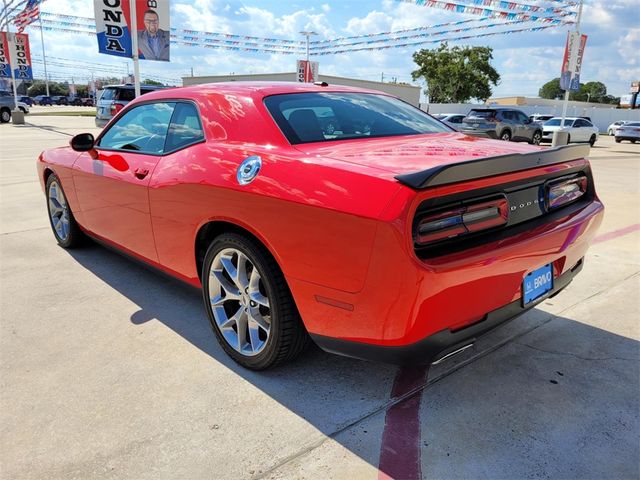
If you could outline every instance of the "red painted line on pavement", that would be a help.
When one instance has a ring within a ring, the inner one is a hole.
[[[598,236],[594,239],[593,243],[595,244],[610,240],[636,231],[640,230],[640,224],[635,224],[627,227],[609,232]]]
[[[413,396],[389,408],[386,413],[379,463],[379,480],[399,479],[406,480],[421,480],[421,440],[419,412],[422,394],[422,389]],[[400,368],[396,375],[392,389],[391,398],[398,398],[412,390],[425,384],[428,372],[428,366]]]

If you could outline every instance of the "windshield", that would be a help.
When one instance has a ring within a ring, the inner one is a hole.
[[[450,130],[420,110],[395,98],[382,95],[358,93],[334,92],[336,93],[309,93],[274,95],[264,99],[265,105],[287,139],[292,144],[350,139],[446,132]]]
[[[554,118],[543,124],[546,126],[560,126],[561,124],[561,119],[559,118]],[[565,120],[565,126],[572,126],[574,122],[574,120],[566,119]]]

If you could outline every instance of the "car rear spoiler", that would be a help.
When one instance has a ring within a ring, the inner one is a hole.
[[[415,189],[422,189],[502,174],[520,171],[542,166],[549,165],[588,157],[590,149],[588,145],[569,145],[521,154],[509,154],[483,158],[452,164],[435,167],[418,172],[398,175],[394,177],[403,184]]]

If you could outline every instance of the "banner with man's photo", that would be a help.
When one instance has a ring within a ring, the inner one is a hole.
[[[10,61],[13,65],[14,72],[13,75],[16,80],[29,80],[33,79],[33,74],[30,53],[29,39],[28,34],[0,32],[0,78],[11,78],[11,70]]]
[[[138,41],[138,54],[140,59],[159,61],[170,61],[170,29],[169,0],[136,0],[136,24],[133,29]],[[129,0],[94,0],[95,21],[99,52],[105,54],[132,58],[132,19]]]

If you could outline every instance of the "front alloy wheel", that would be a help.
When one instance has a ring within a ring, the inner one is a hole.
[[[539,132],[535,132],[532,138],[532,142],[530,142],[534,145],[540,145],[542,137],[541,133]]]
[[[65,195],[58,178],[55,174],[51,174],[47,179],[46,188],[47,204],[50,223],[55,237],[59,245],[65,248],[72,248],[82,243],[83,235],[77,223],[69,206]]]
[[[262,245],[254,239],[233,233],[219,235],[212,243],[205,256],[202,284],[206,310],[217,338],[225,352],[241,365],[254,370],[262,370],[296,357],[306,346],[308,336],[300,319],[294,302],[283,275],[275,261]]]
[[[505,130],[506,131],[503,131],[500,138],[504,141],[510,141],[511,137],[511,135],[509,131]]]

